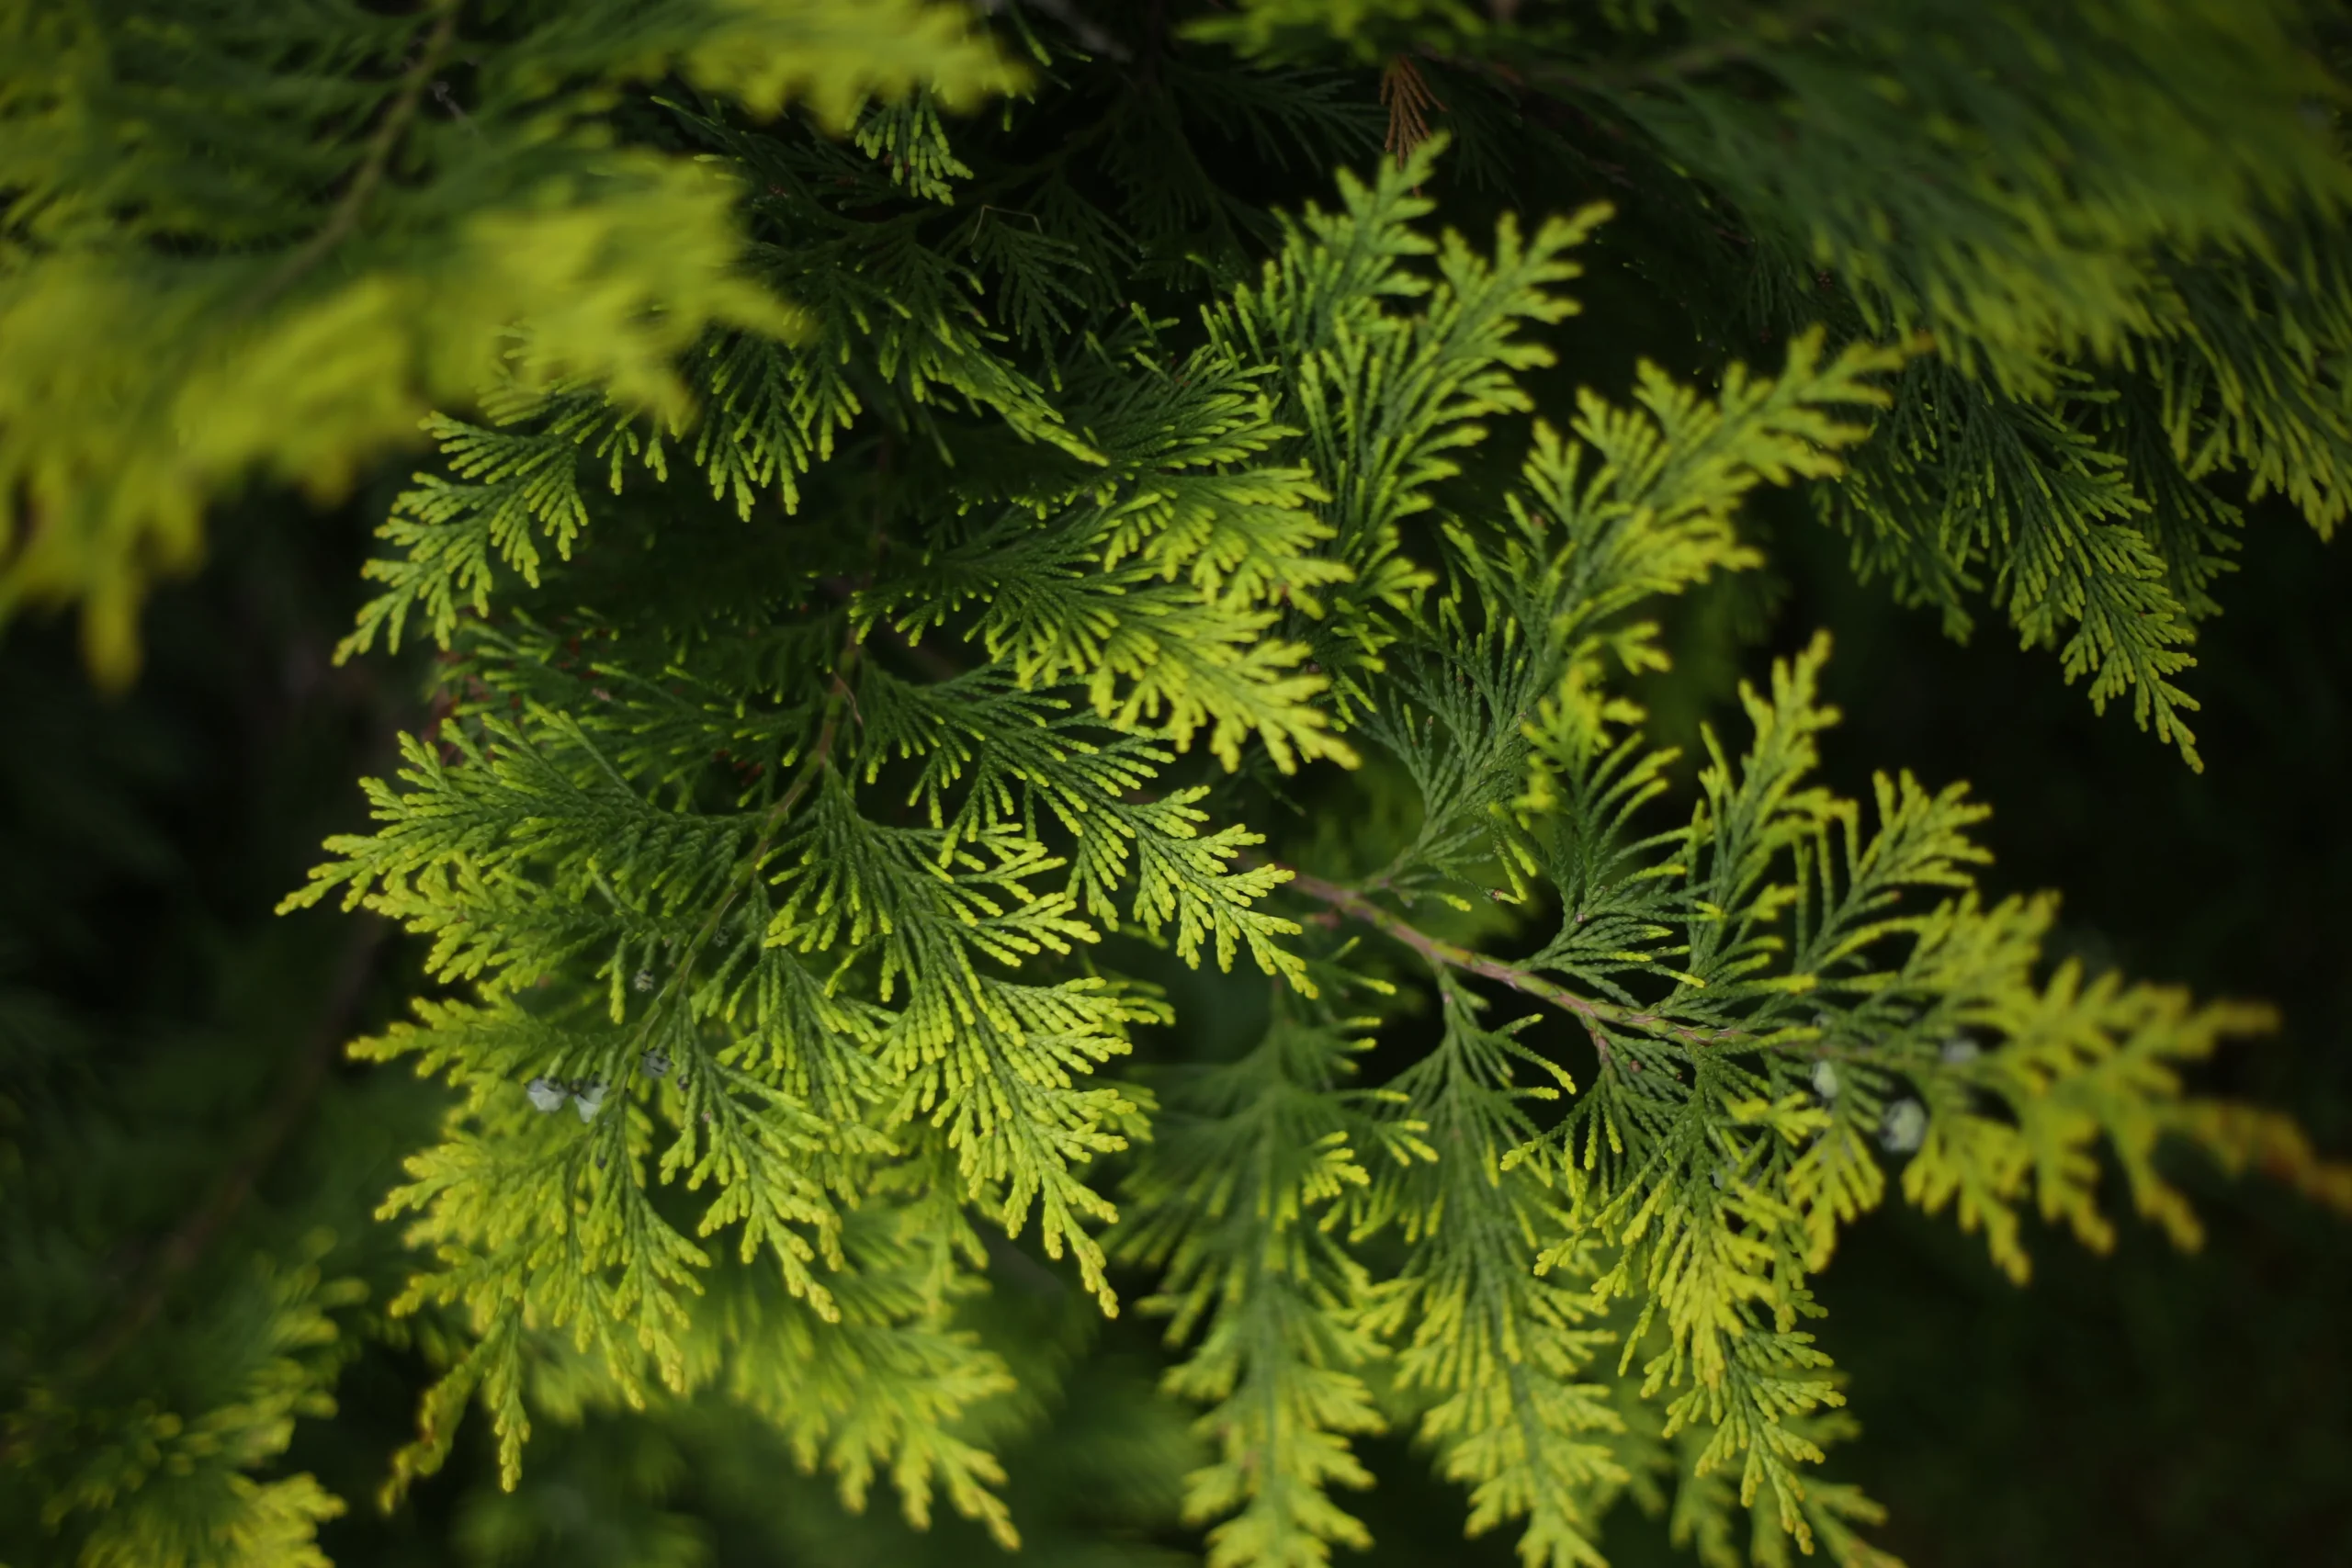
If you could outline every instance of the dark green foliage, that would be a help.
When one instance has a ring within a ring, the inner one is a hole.
[[[164,353],[126,328],[79,405],[20,373],[0,416],[47,397],[70,443],[1,424],[29,500],[8,592],[85,600],[100,671],[124,668],[129,607],[201,499],[253,468],[321,483],[389,434],[315,389],[373,376],[389,411],[431,397],[440,463],[392,491],[342,669],[433,651],[430,699],[288,910],[341,908],[356,931],[309,1051],[230,1172],[241,1275],[198,1208],[117,1327],[93,1326],[99,1236],[153,1228],[169,1169],[105,1150],[177,1100],[74,1079],[74,1007],[28,998],[11,1087],[11,1246],[52,1265],[20,1344],[7,1473],[85,1563],[317,1561],[340,1494],[278,1460],[356,1355],[383,1389],[422,1379],[414,1438],[384,1463],[319,1468],[474,1558],[698,1562],[712,1550],[902,1562],[993,1541],[1052,1559],[1313,1566],[1374,1539],[1354,1497],[1411,1433],[1474,1536],[1503,1529],[1529,1568],[1600,1562],[1630,1501],[1708,1562],[1882,1563],[1879,1504],[1815,1467],[1854,1431],[1823,1270],[1889,1193],[1957,1219],[2021,1283],[2038,1224],[2110,1249],[2117,1194],[2185,1247],[2202,1241],[2186,1152],[2352,1207],[2352,1179],[2285,1116],[2205,1090],[2215,1052],[2275,1015],[2126,977],[2031,896],[1988,881],[1987,809],[1944,769],[1823,778],[1843,662],[1820,636],[1745,660],[1793,581],[1818,604],[1822,543],[1965,635],[1977,594],[2188,758],[2195,623],[2219,610],[2249,507],[2337,520],[2349,315],[2324,19],[2290,6],[2132,0],[2033,18],[1927,1],[1878,11],[1271,1],[1230,9],[758,6],[318,13],[294,43],[208,14],[168,60],[312,73],[333,198],[253,227],[222,194],[155,228],[167,170],[130,146],[121,201],[36,136],[147,80],[153,19],[36,9],[14,26],[83,51],[72,95],[9,100],[25,185],[0,285],[10,341],[103,252],[168,275]],[[447,1085],[438,1131],[376,1074],[400,1164],[263,1206],[248,1190],[299,1134],[392,928],[421,969],[408,1007],[349,1052]],[[428,288],[524,187],[469,184],[526,155],[556,158],[635,238],[592,265],[535,229],[488,294]],[[418,305],[397,354],[366,333],[268,369],[369,288]],[[479,96],[409,149],[420,102],[463,39]],[[797,1471],[859,1515],[883,1483],[915,1538],[757,1478]],[[707,195],[682,242],[620,171]],[[336,411],[314,425],[237,413],[236,396]],[[201,141],[190,168],[256,178],[264,162]],[[109,1172],[85,1213],[52,1184],[82,1165]],[[256,116],[277,77],[213,91]],[[267,266],[266,333],[235,278]],[[168,1298],[186,1320],[122,1355]]]

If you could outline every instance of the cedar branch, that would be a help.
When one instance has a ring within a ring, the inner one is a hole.
[[[1326,905],[1337,913],[1367,924],[1416,952],[1435,969],[1452,969],[1498,983],[1551,1004],[1576,1017],[1584,1026],[1605,1062],[1611,1055],[1609,1028],[1667,1037],[1690,1046],[1718,1045],[1748,1039],[1747,1032],[1736,1029],[1707,1029],[1670,1021],[1653,1011],[1625,1007],[1580,996],[1529,970],[1481,954],[1423,931],[1359,891],[1292,869],[1288,890]]]

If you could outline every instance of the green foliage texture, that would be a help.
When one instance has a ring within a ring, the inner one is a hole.
[[[3,1179],[11,1269],[70,1276],[12,1324],[6,1497],[42,1551],[87,1565],[316,1563],[341,1498],[278,1461],[364,1339],[398,1345],[429,1382],[376,1502],[397,1509],[479,1428],[516,1500],[539,1444],[658,1419],[824,1478],[852,1512],[886,1486],[907,1519],[1023,1545],[1021,1450],[1081,1391],[1068,1351],[1129,1304],[1165,1331],[1116,1430],[1138,1519],[1089,1534],[1067,1498],[1037,1552],[1126,1563],[1195,1543],[1211,1568],[1314,1568],[1364,1545],[1365,1443],[1405,1433],[1528,1568],[1597,1564],[1612,1508],[1647,1509],[1706,1562],[1880,1564],[1877,1504],[1822,1467],[1852,1422],[1815,1285],[1848,1228],[1891,1198],[1954,1221],[2020,1282],[2035,1223],[2107,1250],[2120,1207],[2196,1247],[2183,1156],[2266,1173],[2350,1210],[2352,1180],[2282,1114],[2199,1091],[2202,1063],[2271,1017],[2053,952],[2054,898],[1984,887],[1984,807],[1961,785],[1884,771],[1853,799],[1825,784],[1826,637],[1786,649],[1677,749],[1649,707],[1691,695],[1673,660],[1700,613],[1764,580],[1774,525],[1835,529],[1857,570],[1965,635],[1983,601],[2195,765],[2191,649],[2251,504],[2271,495],[2325,535],[2346,506],[2352,296],[2333,12],[2284,0],[2090,0],[2063,7],[1267,0],[1230,6],[742,0],[175,6],[20,0],[0,19],[0,611],[74,605],[96,675],[128,678],[150,582],[193,561],[205,509],[257,479],[334,494],[422,428],[435,456],[388,497],[345,668],[423,668],[432,696],[288,909],[335,908],[410,938],[414,997],[354,1058],[411,1064],[447,1096],[380,1203],[381,1300],[300,1229],[175,1327],[201,1375],[141,1392],[130,1376],[154,1299],[78,1336],[111,1278],[59,1182],[104,1129],[37,1112],[71,1063],[11,1078]],[[696,1538],[657,1516],[605,1536],[616,1561],[694,1562]],[[526,1557],[540,1527],[493,1502],[463,1525],[480,1556]]]

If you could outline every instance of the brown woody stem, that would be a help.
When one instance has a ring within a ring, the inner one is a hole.
[[[1287,886],[1293,892],[1324,904],[1339,914],[1371,926],[1420,954],[1433,968],[1453,970],[1495,982],[1549,1003],[1573,1015],[1583,1024],[1605,1063],[1611,1056],[1611,1042],[1604,1030],[1613,1028],[1668,1038],[1690,1046],[1720,1044],[1746,1038],[1746,1032],[1735,1029],[1710,1030],[1672,1022],[1654,1012],[1585,998],[1527,970],[1474,952],[1424,931],[1375,903],[1363,892],[1294,870]]]

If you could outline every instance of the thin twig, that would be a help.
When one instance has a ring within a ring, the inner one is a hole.
[[[897,649],[926,674],[939,682],[951,681],[969,672],[936,649],[911,640],[886,619],[876,622],[876,626]],[[851,604],[861,584],[843,577],[825,580],[824,587],[845,605]]]
[[[1555,64],[1504,65],[1499,62],[1425,51],[1427,57],[1464,71],[1486,71],[1514,85],[1533,82],[1602,93],[1677,81],[1748,60],[1768,47],[1834,23],[1860,8],[1855,0],[1818,0],[1815,4],[1797,6],[1783,14],[1761,14],[1747,29],[1701,40],[1660,57],[1591,69]]]
[[[640,1039],[649,1034],[672,996],[686,1001],[694,968],[702,952],[763,870],[765,857],[788,818],[821,774],[831,769],[844,706],[862,727],[851,684],[865,650],[852,600],[859,584],[843,584],[845,633],[842,648],[827,675],[829,690],[819,734],[792,782],[762,818],[760,831],[746,860],[653,998],[640,1028]],[[867,543],[868,558],[877,561],[886,545],[885,520],[878,505]],[[888,473],[890,450],[887,436],[876,459],[880,472]],[[869,583],[875,571],[870,565],[863,579]]]
[[[383,180],[394,154],[454,38],[459,0],[435,0],[440,17],[401,83],[400,88],[364,150],[361,164],[325,222],[242,302],[241,311],[249,312],[263,307],[329,254],[358,226],[368,201]]]
[[[1434,968],[1450,968],[1501,984],[1562,1009],[1583,1022],[1605,1061],[1611,1055],[1603,1026],[1671,1037],[1692,1046],[1718,1045],[1747,1038],[1747,1032],[1736,1029],[1709,1030],[1670,1021],[1653,1012],[1585,998],[1527,970],[1476,953],[1427,933],[1371,900],[1363,892],[1293,870],[1287,890],[1320,902],[1340,914],[1370,925],[1419,953]]]
[[[1747,30],[1697,42],[1651,62],[1645,63],[1627,74],[1626,85],[1679,79],[1744,61],[1771,44],[1809,32],[1843,18],[1847,12],[1860,8],[1852,0],[1818,0],[1815,4],[1794,6],[1785,14],[1764,14]]]
[[[683,995],[699,955],[763,870],[765,856],[791,814],[824,771],[830,768],[846,698],[854,705],[845,679],[854,672],[862,647],[854,627],[831,673],[830,683],[836,694],[828,696],[820,732],[797,773],[783,795],[763,817],[759,834],[744,863],[695,936],[647,1014],[647,1027],[660,1015],[662,1002],[673,994]]]
[[[361,915],[351,926],[320,1023],[250,1139],[244,1156],[220,1178],[202,1203],[163,1242],[140,1292],[74,1361],[75,1375],[85,1377],[99,1370],[138,1336],[164,1305],[175,1282],[195,1266],[250,1199],[258,1180],[300,1125],[306,1111],[325,1083],[330,1067],[350,1032],[351,1020],[366,991],[390,927],[375,915]]]

